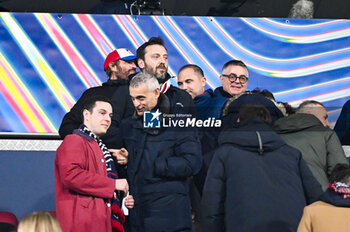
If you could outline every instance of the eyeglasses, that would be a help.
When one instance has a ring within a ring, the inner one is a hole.
[[[248,80],[249,78],[243,75],[239,76],[235,75],[237,74],[232,73],[228,75],[224,74],[220,74],[224,77],[228,78],[230,80],[228,81],[234,82],[238,79],[240,80],[238,81],[242,84],[245,84]]]

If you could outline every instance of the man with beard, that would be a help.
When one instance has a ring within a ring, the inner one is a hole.
[[[69,112],[64,117],[60,126],[59,133],[62,139],[67,135],[72,133],[74,129],[77,129],[82,122],[80,115],[82,110],[82,106],[85,100],[91,96],[100,95],[106,96],[111,99],[113,106],[113,111],[112,124],[106,134],[102,138],[106,145],[110,148],[116,148],[114,143],[115,137],[118,133],[119,124],[122,119],[132,115],[134,108],[131,100],[129,96],[128,83],[128,76],[136,73],[135,55],[125,48],[121,48],[113,51],[107,55],[104,65],[104,69],[109,79],[100,86],[91,88],[85,91],[77,102]]]
[[[169,98],[171,106],[175,106],[175,105],[183,107],[183,111],[192,115],[192,116],[196,116],[197,114],[192,98],[187,92],[180,89],[176,87],[171,85],[170,80],[171,77],[168,73],[168,54],[166,49],[164,45],[164,41],[160,38],[156,37],[152,37],[149,41],[146,42],[137,49],[137,62],[138,66],[144,73],[148,73],[155,76],[159,82],[160,86],[161,93],[163,93]]]

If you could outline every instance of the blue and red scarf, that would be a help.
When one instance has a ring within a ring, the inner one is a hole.
[[[108,150],[105,144],[92,132],[83,124],[82,124],[79,129],[82,132],[95,140],[98,144],[102,152],[106,161],[106,168],[108,177],[112,178],[113,179],[118,179],[118,177],[117,173],[111,153]],[[120,232],[124,232],[124,230],[123,225],[125,221],[125,217],[120,207],[121,203],[118,197],[119,192],[115,192],[112,201],[112,217],[111,219],[112,227],[115,231]]]
[[[338,193],[343,197],[341,198],[345,199],[350,197],[350,186],[344,183],[340,182],[335,182],[330,184],[329,183],[329,188],[333,189],[336,193]]]

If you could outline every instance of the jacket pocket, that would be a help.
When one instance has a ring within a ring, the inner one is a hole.
[[[93,201],[94,197],[92,196],[83,196],[79,195],[78,202],[79,200],[78,204],[84,208],[89,208],[92,201]]]

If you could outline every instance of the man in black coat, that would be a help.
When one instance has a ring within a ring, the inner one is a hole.
[[[219,138],[219,147],[216,151],[213,159],[210,165],[203,193],[202,203],[205,225],[205,231],[229,231],[249,232],[253,231],[266,232],[291,232],[296,230],[306,204],[316,201],[318,197],[322,192],[320,184],[315,179],[303,160],[299,151],[287,145],[272,129],[267,123],[271,123],[271,118],[267,109],[260,105],[247,105],[240,110],[239,117],[239,124],[237,128],[230,128],[223,131]]]
[[[130,210],[129,219],[131,230],[133,232],[187,231],[191,229],[191,211],[189,195],[188,183],[187,179],[195,174],[200,170],[201,164],[201,160],[200,143],[196,131],[192,128],[165,127],[157,123],[161,116],[159,115],[182,113],[182,107],[176,106],[172,106],[168,98],[165,94],[160,93],[159,84],[156,78],[149,74],[141,72],[134,76],[130,83],[130,93],[135,109],[134,115],[124,120],[121,125],[121,134],[120,147],[124,147],[129,151],[128,161],[127,176],[130,188],[130,194],[134,196],[135,201],[135,205],[134,209]],[[152,121],[154,127],[161,126],[158,128],[148,127]],[[146,115],[151,113],[152,117],[147,119]]]
[[[188,113],[195,117],[197,115],[197,111],[195,107],[191,96],[187,92],[176,87],[171,84],[170,80],[172,77],[168,73],[168,54],[166,49],[164,45],[164,41],[160,38],[156,37],[152,37],[151,39],[140,46],[137,50],[137,62],[138,66],[144,73],[148,73],[156,77],[160,85],[160,91],[165,94],[168,98],[172,106],[178,105],[182,107],[185,113]]]
[[[132,74],[136,73],[135,55],[128,50],[123,48],[112,51],[107,57],[104,64],[104,70],[109,78],[108,81],[99,86],[91,88],[85,91],[80,98],[68,113],[63,118],[59,131],[61,138],[64,139],[66,135],[71,134],[73,130],[78,128],[82,122],[81,114],[83,105],[86,100],[92,96],[100,95],[109,97],[113,104],[113,112],[112,123],[106,134],[102,138],[108,148],[115,148],[115,137],[117,137],[119,125],[122,119],[132,115],[134,109],[129,95],[128,82],[128,76]]]

